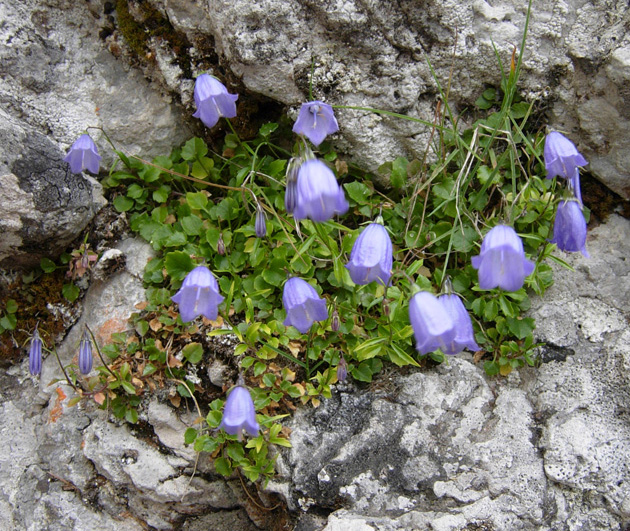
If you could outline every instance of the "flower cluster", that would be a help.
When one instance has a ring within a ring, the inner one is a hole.
[[[579,153],[575,145],[570,140],[560,133],[554,131],[548,134],[545,141],[544,154],[545,165],[547,172],[547,178],[562,177],[568,181],[571,197],[560,201],[557,208],[553,231],[554,235],[550,241],[556,244],[558,248],[566,252],[575,252],[580,251],[585,256],[589,257],[585,247],[587,230],[586,221],[582,212],[582,199],[579,174],[579,167],[588,164],[584,157]]]
[[[471,319],[458,295],[449,292],[437,297],[425,291],[418,293],[412,297],[409,306],[409,316],[416,339],[416,348],[422,355],[440,349],[444,354],[453,355],[460,353],[465,347],[473,352],[480,349],[475,341]]]

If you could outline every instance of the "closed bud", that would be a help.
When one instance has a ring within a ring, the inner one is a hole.
[[[87,330],[85,330],[82,337],[80,344],[79,355],[78,359],[79,369],[81,373],[85,375],[90,373],[92,369],[93,363],[93,359],[91,339]]]
[[[341,352],[339,362],[337,366],[337,379],[339,382],[343,382],[346,380],[348,371],[347,370],[347,364],[345,359],[342,353]]]
[[[222,256],[225,255],[225,245],[222,234],[220,234],[217,243],[217,250],[218,254]]]
[[[383,302],[383,312],[385,316],[389,316],[391,312],[390,306],[389,305],[389,301],[385,300]]]
[[[332,314],[331,325],[331,330],[335,332],[339,331],[340,326],[340,322],[339,315],[337,311],[338,310],[334,310]]]
[[[258,238],[265,238],[267,230],[266,223],[266,217],[264,212],[262,208],[258,206],[256,214],[255,223],[255,233]]]
[[[31,375],[35,376],[41,374],[42,362],[42,341],[40,338],[38,330],[36,328],[33,334],[30,345],[29,354],[29,370]]]

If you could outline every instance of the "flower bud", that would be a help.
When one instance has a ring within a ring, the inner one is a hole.
[[[222,256],[225,255],[225,245],[222,234],[220,234],[217,243],[217,250],[218,254]]]
[[[332,314],[331,325],[331,330],[335,332],[339,331],[340,325],[339,315],[337,311],[338,310],[334,310]]]
[[[80,344],[79,355],[78,359],[79,369],[81,373],[85,375],[90,373],[92,369],[93,363],[93,357],[91,340],[89,334],[87,330],[85,330],[82,337]]]
[[[345,359],[343,355],[343,353],[341,353],[339,362],[337,366],[337,379],[339,382],[343,382],[346,380],[347,376],[347,364]]]
[[[40,338],[38,330],[36,328],[31,339],[30,347],[29,352],[29,370],[31,375],[35,376],[41,374],[42,362],[42,341]]]
[[[266,217],[264,212],[262,208],[258,206],[256,214],[255,223],[255,230],[257,238],[265,238],[267,230],[266,223]]]

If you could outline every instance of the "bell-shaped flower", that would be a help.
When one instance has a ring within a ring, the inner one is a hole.
[[[88,134],[83,134],[72,145],[66,156],[63,160],[69,163],[71,171],[76,174],[80,173],[85,169],[97,175],[99,171],[99,164],[102,157],[99,155],[98,150],[94,142]]]
[[[195,80],[194,95],[194,99],[197,111],[192,116],[200,119],[208,128],[212,128],[218,121],[220,117],[231,118],[236,117],[236,101],[239,95],[228,93],[227,88],[216,78],[208,74],[202,74]]]
[[[296,204],[293,213],[294,217],[299,220],[308,218],[316,222],[326,222],[335,215],[342,214],[348,210],[349,206],[342,188],[338,184],[334,174],[325,163],[317,159],[311,159],[303,163],[298,170]]]
[[[337,132],[339,128],[333,109],[330,105],[319,101],[314,101],[302,104],[298,117],[293,128],[293,132],[306,136],[316,147],[324,140],[327,135]]]
[[[439,295],[438,300],[446,311],[453,321],[455,326],[455,335],[450,342],[447,342],[440,347],[443,353],[449,355],[453,355],[457,354],[466,348],[472,351],[476,351],[480,349],[475,341],[471,318],[458,295],[454,293],[450,294]]]
[[[266,217],[262,207],[258,206],[257,208],[255,220],[255,233],[258,238],[265,238],[267,230],[266,223]]]
[[[39,334],[38,330],[36,328],[31,339],[29,351],[29,370],[31,375],[35,376],[41,374],[42,364],[42,341]]]
[[[440,348],[444,349],[453,342],[456,336],[455,323],[454,319],[449,315],[444,306],[435,296],[428,292],[419,292],[412,297],[409,304],[409,316],[416,340],[416,349],[422,354],[426,354],[434,351]]]
[[[287,316],[283,324],[286,326],[293,326],[303,334],[309,331],[314,321],[322,321],[328,319],[328,313],[325,300],[320,297],[314,287],[304,280],[297,277],[292,277],[285,283],[283,291],[283,305],[286,312]]]
[[[225,299],[220,295],[217,281],[212,272],[205,266],[198,266],[190,272],[186,276],[180,289],[171,299],[179,305],[180,314],[183,322],[188,322],[193,320],[197,316],[202,315],[211,320],[216,320],[218,315],[218,306]]]
[[[393,259],[392,243],[386,228],[381,223],[370,223],[360,234],[354,244],[351,252],[350,261],[346,266],[354,283],[364,285],[376,281],[384,285],[388,284],[391,274]]]
[[[80,342],[78,361],[79,369],[81,373],[85,375],[90,373],[92,369],[93,363],[93,358],[92,345],[90,337],[86,329]]]
[[[559,203],[557,208],[553,231],[554,235],[550,241],[558,246],[558,248],[566,252],[576,252],[580,251],[585,257],[589,256],[585,246],[587,231],[586,222],[579,204],[577,200],[564,200]]]
[[[588,164],[584,157],[579,153],[574,143],[560,133],[553,131],[546,136],[544,150],[544,159],[548,179],[558,176],[569,179],[573,179],[577,168]]]
[[[484,290],[500,287],[508,291],[516,291],[522,287],[525,278],[533,272],[535,265],[525,257],[522,241],[513,228],[505,225],[498,225],[491,229],[483,239],[480,255],[472,256],[472,266],[478,270],[479,284],[480,288]]]
[[[343,353],[340,353],[340,357],[339,362],[337,366],[337,380],[340,382],[344,382],[347,378],[348,370],[347,363],[343,355]]]
[[[224,429],[227,434],[234,435],[238,435],[240,440],[242,435],[242,431],[245,430],[253,437],[257,436],[260,430],[260,426],[256,420],[255,407],[249,391],[245,386],[237,385],[231,389],[228,394],[224,409],[222,420],[219,427]]]

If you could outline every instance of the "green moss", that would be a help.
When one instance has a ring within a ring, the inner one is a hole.
[[[191,71],[190,60],[187,53],[191,45],[185,35],[177,32],[166,18],[156,9],[143,0],[137,3],[137,9],[141,13],[143,21],[139,22],[134,18],[129,9],[129,0],[116,0],[116,9],[119,30],[136,57],[145,63],[150,58],[147,56],[149,39],[154,37],[167,41],[171,50],[176,54],[178,64],[186,77],[191,77]]]

